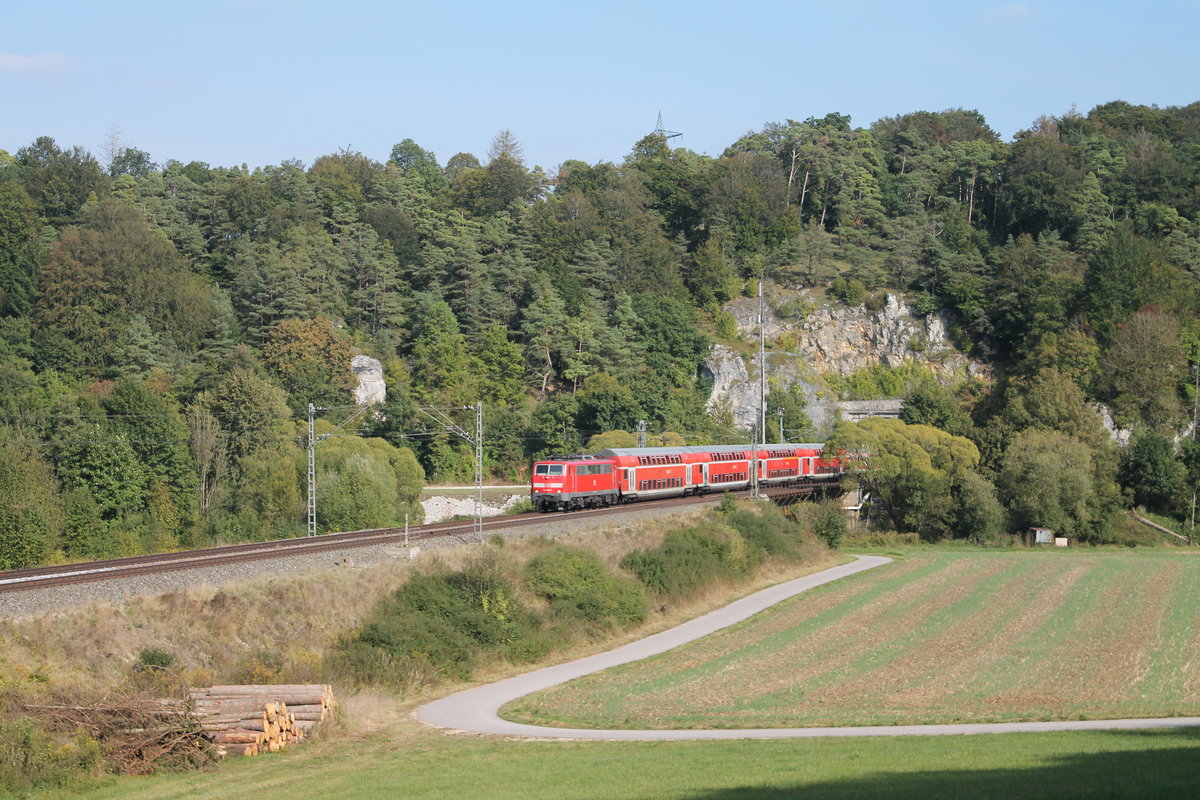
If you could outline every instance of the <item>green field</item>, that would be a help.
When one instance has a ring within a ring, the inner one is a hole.
[[[430,799],[503,800],[614,800],[628,798],[695,800],[763,800],[796,797],[843,798],[961,798],[1186,797],[1200,794],[1200,730],[1102,733],[1015,734],[894,739],[636,743],[529,742],[438,734],[405,720],[387,731],[336,742],[315,743],[291,752],[239,760],[210,773],[123,780],[85,796],[90,800],[225,800],[236,797],[336,798],[340,800]]]
[[[757,724],[836,719],[842,722],[919,721],[1046,716],[1197,713],[1196,614],[1200,559],[1183,555],[1136,552],[1007,553],[914,549],[895,563],[818,590],[695,645],[613,673],[633,700],[621,711],[609,674],[539,697],[533,707],[548,709],[547,698],[597,703],[589,724]],[[473,800],[552,800],[638,798],[693,800],[761,800],[796,797],[847,798],[963,798],[1183,797],[1200,795],[1200,729],[773,741],[633,742],[530,741],[440,733],[415,722],[410,713],[420,701],[367,695],[348,698],[336,726],[320,738],[285,753],[229,761],[213,771],[121,780],[83,795],[88,800],[211,800],[247,796],[381,800],[385,798],[469,798]],[[711,715],[676,708],[706,682],[714,684],[701,698]],[[619,715],[657,703],[648,720]],[[733,673],[754,689],[734,690]],[[1004,708],[983,702],[987,697],[1006,699]],[[816,697],[833,705],[822,713]]]
[[[802,595],[740,625],[661,656],[594,675],[509,704],[505,717],[539,724],[625,728],[733,728],[1185,716],[1200,715],[1200,558],[1174,553],[1127,551],[985,553],[930,549]]]

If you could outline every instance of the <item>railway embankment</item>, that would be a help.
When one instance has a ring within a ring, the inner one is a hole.
[[[435,557],[438,552],[474,541],[470,521],[439,533],[414,525],[408,546],[399,532],[386,541],[363,545],[357,543],[317,552],[272,551],[272,542],[261,543],[266,558],[176,569],[53,586],[0,592],[0,618],[15,618],[62,611],[95,603],[120,604],[132,599],[188,592],[208,592],[240,583],[276,579],[296,580],[328,569],[347,572],[376,565],[394,564]],[[519,517],[494,516],[485,522],[484,535],[517,538],[531,535],[557,537],[614,528],[690,513],[676,505],[647,505],[618,508],[605,514],[588,512],[565,515],[523,515]],[[94,570],[93,565],[63,565],[62,574]],[[695,506],[711,505],[716,499],[694,501]],[[184,554],[170,554],[170,558],[184,558]],[[4,585],[4,573],[0,573],[0,585]]]

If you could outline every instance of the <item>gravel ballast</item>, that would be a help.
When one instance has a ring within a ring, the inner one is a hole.
[[[131,598],[218,587],[275,575],[297,575],[314,570],[347,569],[418,557],[424,551],[470,544],[461,536],[449,535],[422,540],[410,549],[393,543],[356,547],[318,553],[286,555],[247,562],[104,580],[0,594],[0,616],[9,617],[33,616],[95,602],[119,603]],[[677,506],[659,507],[650,503],[631,507],[620,514],[593,518],[570,514],[530,516],[538,523],[497,531],[507,539],[532,535],[552,537],[619,527],[635,522],[694,514],[697,505],[682,510]],[[485,538],[494,535],[487,530],[485,520]]]

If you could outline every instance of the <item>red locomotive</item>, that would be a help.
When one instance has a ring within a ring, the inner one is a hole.
[[[746,444],[709,446],[605,449],[594,455],[569,455],[552,457],[534,464],[531,479],[531,500],[536,510],[561,511],[605,506],[645,499],[706,494],[714,491],[739,490],[750,486],[754,449]],[[844,471],[842,458],[824,458],[824,444],[771,444],[759,446],[757,458],[760,485],[769,486],[825,482],[839,480]]]

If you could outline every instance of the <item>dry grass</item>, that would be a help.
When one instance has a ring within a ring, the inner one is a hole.
[[[326,682],[325,657],[338,638],[361,624],[381,599],[401,585],[416,568],[459,568],[485,550],[496,551],[512,571],[553,541],[588,548],[614,567],[629,550],[657,546],[671,528],[697,521],[696,513],[558,537],[514,537],[501,546],[473,544],[428,551],[416,562],[402,560],[369,566],[319,570],[298,576],[269,576],[234,584],[134,599],[121,604],[98,603],[20,620],[0,619],[0,696],[79,686],[116,686],[127,679],[140,651],[150,648],[163,649],[176,657],[184,682],[195,685],[231,682]],[[731,596],[833,563],[827,551],[817,546],[804,566],[763,571],[751,584],[715,588],[679,607],[660,608],[643,627],[622,634],[621,640],[631,640],[727,602]],[[564,659],[610,647],[610,642],[586,642],[555,657]],[[526,668],[499,663],[482,665],[481,674],[502,675]]]
[[[324,652],[341,633],[357,625],[378,598],[398,587],[412,567],[408,561],[357,569],[325,570],[295,577],[267,577],[242,583],[134,599],[123,604],[101,603],[21,620],[0,620],[0,638],[6,642],[0,661],[8,677],[31,676],[42,682],[109,684],[122,680],[142,649],[158,647],[174,655],[193,684],[250,679],[286,679],[300,682],[316,679]]]

